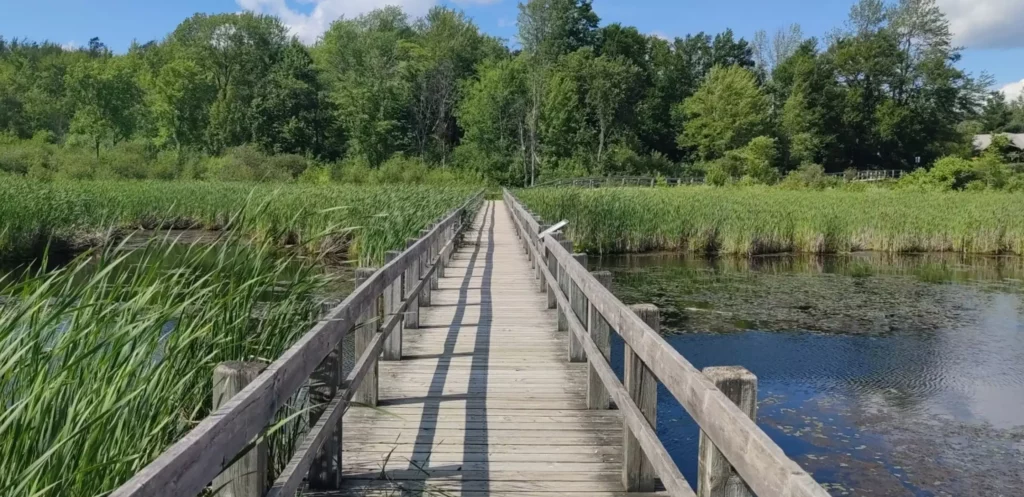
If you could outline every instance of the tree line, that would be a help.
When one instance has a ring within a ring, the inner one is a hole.
[[[134,43],[125,54],[115,54],[97,39],[76,50],[50,43],[0,39],[0,172],[40,175],[256,179],[306,176],[354,180],[374,174],[444,170],[501,184],[520,185],[562,176],[620,174],[705,175],[714,182],[741,180],[770,183],[803,164],[835,172],[851,168],[913,169],[947,155],[970,156],[972,134],[1024,126],[1024,100],[1010,103],[988,91],[991,81],[956,68],[961,52],[953,45],[948,22],[933,0],[862,0],[853,7],[847,22],[822,39],[805,37],[797,25],[745,41],[730,30],[665,39],[616,23],[602,26],[590,0],[531,0],[519,5],[517,45],[485,34],[462,12],[439,6],[417,20],[391,6],[353,19],[339,19],[310,47],[297,41],[278,18],[250,13],[192,16],[161,41]]]

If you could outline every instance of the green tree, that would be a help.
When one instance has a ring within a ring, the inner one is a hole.
[[[442,7],[435,7],[415,25],[416,41],[420,48],[419,66],[413,81],[413,97],[411,113],[413,137],[417,154],[446,164],[452,149],[458,141],[459,131],[454,115],[454,110],[461,96],[461,83],[474,76],[478,64],[489,58],[507,56],[507,50],[495,39],[482,34],[474,23],[463,13]]]
[[[522,57],[488,61],[480,66],[478,79],[468,84],[465,97],[459,105],[456,114],[464,131],[462,143],[455,154],[471,167],[475,167],[481,176],[503,184],[530,184],[530,161],[526,133],[530,97],[528,77],[527,59]]]
[[[69,92],[77,105],[71,124],[71,132],[91,137],[95,154],[99,157],[101,144],[106,141],[117,142],[131,137],[136,127],[138,106],[141,104],[142,94],[135,79],[123,59],[115,59],[105,56],[94,60],[84,61],[71,67],[67,76]]]
[[[185,57],[179,57],[174,59],[159,69],[148,88],[147,97],[156,129],[158,144],[171,143],[179,153],[185,148],[198,147],[203,143],[209,119],[209,107],[214,100],[216,93],[216,89],[197,64]]]
[[[599,18],[592,8],[591,0],[530,0],[525,3],[520,3],[518,19],[519,39],[524,51],[538,57],[543,62],[549,62],[584,47],[593,46],[596,40],[596,31]]]
[[[1012,114],[1010,106],[1006,101],[1005,95],[1001,92],[992,92],[987,100],[981,113],[980,120],[983,126],[983,131],[987,133],[994,133],[1002,131],[1009,125],[1012,118]]]
[[[287,30],[283,23],[275,17],[248,13],[218,15],[197,14],[181,23],[170,36],[168,43],[183,56],[197,64],[204,73],[208,74],[216,90],[216,96],[210,107],[207,143],[215,151],[252,141],[252,125],[248,120],[253,99],[263,79],[272,72],[274,66],[280,59],[288,41]]]
[[[713,67],[705,81],[694,95],[684,101],[680,107],[680,113],[686,118],[678,138],[680,146],[693,148],[702,160],[711,160],[721,157],[728,151],[742,147],[755,137],[765,134],[769,128],[768,113],[768,100],[757,84],[756,77],[750,70],[738,66]]]
[[[415,34],[405,14],[397,7],[388,7],[351,20],[341,20],[334,22],[314,49],[314,57],[320,67],[330,88],[331,98],[337,106],[339,119],[348,134],[348,151],[365,158],[376,168],[395,153],[406,150],[409,145],[409,111],[414,93],[413,81],[420,63],[421,52],[414,41]]]
[[[334,110],[313,60],[304,46],[297,40],[292,40],[284,50],[281,59],[274,67],[268,78],[264,79],[254,93],[250,118],[253,140],[270,153],[307,154],[326,159],[335,159],[340,155],[341,141],[341,132],[335,124]]]

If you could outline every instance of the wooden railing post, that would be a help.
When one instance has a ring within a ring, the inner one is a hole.
[[[431,246],[427,243],[423,253],[418,259],[419,263],[419,273],[421,279],[428,269],[431,251]],[[423,285],[419,297],[419,307],[429,307],[431,304],[431,285],[429,281]],[[421,239],[427,236],[430,230],[420,230],[420,237]]]
[[[570,295],[568,290],[569,286],[568,281],[570,279],[565,273],[563,265],[555,258],[555,271],[551,274],[555,275],[558,287],[563,294],[567,297]],[[565,313],[572,311],[569,309],[564,309],[556,305],[557,311],[557,331],[568,331],[568,321]],[[559,242],[564,250],[571,254],[573,253],[573,242],[570,240],[563,239]]]
[[[310,379],[309,394],[311,406],[309,413],[309,426],[314,426],[326,410],[327,405],[340,391],[344,380],[343,367],[343,345],[345,340],[341,340],[335,348],[325,358],[314,372]],[[338,490],[341,484],[342,418],[339,417],[331,435],[325,440],[310,466],[308,473],[308,485],[311,490]]]
[[[643,414],[650,425],[656,428],[657,396],[657,379],[627,343],[624,352],[624,385],[631,398]],[[639,443],[627,426],[624,430],[623,453],[623,484],[627,492],[649,492],[655,490],[655,476],[652,464],[644,454]],[[656,306],[649,304],[630,305],[631,310],[656,332],[660,332],[660,311]]]
[[[543,281],[544,288],[547,293],[546,297],[548,309],[553,309],[557,307],[556,293],[558,284],[557,279],[558,266],[557,261],[545,244],[544,248],[545,262],[551,275],[556,277],[556,282]],[[555,232],[549,235],[552,239],[560,243],[565,239],[561,232]]]
[[[705,433],[701,430],[699,444],[697,497],[752,497],[753,493],[724,456],[715,446]],[[757,378],[753,373],[740,366],[726,366],[722,367],[707,367],[702,370],[704,375],[751,419],[756,421],[757,397]]]
[[[440,251],[443,246],[442,239],[439,232],[438,235],[433,237],[429,245],[430,246],[429,255],[427,261],[428,266],[436,261],[436,263],[439,267],[431,273],[430,281],[429,285],[432,291],[439,288],[439,279],[441,276],[443,264],[440,259]],[[437,225],[435,224],[430,227],[433,228]]]
[[[535,277],[538,282],[538,288],[540,292],[545,292],[546,287],[543,275],[542,265],[543,261],[532,260],[533,266],[535,270]],[[536,244],[540,243],[539,234],[540,233],[548,229],[551,225],[539,225],[539,230],[537,234],[532,234],[530,243]],[[544,250],[540,250],[539,253],[545,253]]]
[[[385,291],[383,299],[384,315],[385,322],[395,315],[402,302],[404,283],[404,275],[400,275],[394,281]],[[403,320],[399,320],[385,341],[382,355],[382,359],[388,361],[400,361],[402,357],[403,329]],[[401,255],[401,251],[388,251],[385,255],[385,262],[391,262]]]
[[[419,280],[419,266],[418,261],[410,261],[405,273],[404,278],[403,300],[409,300],[404,319],[404,327],[407,329],[417,329],[419,322],[419,295],[414,295],[413,291],[417,285]],[[406,249],[411,247],[418,241],[414,237],[407,240]]]
[[[367,348],[374,336],[378,332],[379,324],[378,299],[374,298],[361,316],[356,326],[354,337],[354,355],[358,360]],[[367,373],[352,398],[353,402],[370,407],[376,407],[378,398],[378,361],[374,360],[373,366]],[[357,268],[356,273],[356,286],[361,285],[375,273],[378,268]]]
[[[234,463],[214,478],[211,485],[214,497],[261,497],[266,489],[268,465],[268,450],[266,440],[258,443],[246,453],[237,458]],[[246,362],[232,361],[218,364],[213,371],[213,410],[218,409],[251,382],[268,366],[261,362]]]
[[[564,277],[568,291],[566,294],[569,298],[571,310],[584,326],[588,329],[588,310],[589,304],[586,297],[569,275],[565,273]],[[568,358],[569,362],[582,362],[586,361],[586,354],[582,344],[575,333],[570,333],[568,339]],[[571,257],[585,268],[587,265],[587,254],[583,253],[574,253]]]
[[[593,304],[589,305],[588,332],[596,345],[601,351],[605,361],[610,361],[611,345],[611,335],[610,328],[607,322]],[[587,403],[589,409],[601,410],[610,408],[610,397],[608,392],[593,365],[589,365],[588,370]],[[591,274],[605,288],[611,288],[612,274],[608,271],[596,271]],[[588,362],[596,359],[588,358]]]

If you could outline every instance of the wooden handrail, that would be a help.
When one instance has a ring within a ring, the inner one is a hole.
[[[478,205],[483,195],[482,190],[441,220],[427,234],[373,274],[242,390],[110,495],[114,497],[177,497],[197,495],[273,420],[278,410],[310,377],[313,372],[356,324],[360,316],[377,303],[377,299],[413,265],[421,264],[421,259],[438,247],[443,237],[448,256],[457,234],[465,227],[464,217]],[[416,299],[446,253],[440,251],[423,274],[414,290],[384,325],[385,332],[376,334],[358,360],[343,390],[332,399],[270,492],[280,495],[291,495],[324,441],[333,431],[349,400],[379,356],[387,335],[402,318],[402,314]]]
[[[682,497],[695,496],[693,490],[672,459],[667,450],[661,442],[654,428],[648,423],[640,409],[633,400],[587,331],[586,327],[577,317],[574,312],[565,311],[569,330],[583,346],[591,365],[595,368],[609,394],[623,414],[624,421],[639,441],[644,452],[651,461],[666,488],[673,496]],[[564,309],[571,309],[569,299],[560,289],[555,277],[545,265],[541,264],[541,269],[547,284],[553,291],[559,306]]]
[[[543,252],[550,254],[589,302],[692,417],[757,496],[764,497],[827,497],[828,493],[805,471],[788,457],[762,430],[706,377],[590,274],[561,244],[548,235],[540,240],[533,228],[540,225],[510,192],[505,190],[504,197],[530,242],[529,250],[537,263],[543,266]],[[587,348],[588,359],[600,370],[603,356],[589,349],[595,344],[579,334],[578,325],[574,332]],[[550,271],[542,266],[541,271],[548,287],[559,288]],[[652,463],[657,464],[658,453],[648,452],[657,447],[641,444]],[[628,407],[624,412],[627,424],[632,416]],[[662,466],[657,472],[664,479],[672,474],[666,475]],[[560,305],[570,309],[561,294]],[[606,387],[614,388],[605,381]]]

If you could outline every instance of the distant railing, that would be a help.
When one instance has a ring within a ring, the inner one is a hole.
[[[566,186],[587,188],[610,187],[644,187],[698,185],[705,183],[704,177],[673,177],[659,178],[648,176],[612,176],[600,177],[563,178],[547,181],[534,185],[533,188]],[[825,176],[830,177],[841,178],[850,182],[874,182],[900,178],[905,172],[901,170],[859,170],[855,172],[844,172],[826,173]]]
[[[904,170],[858,170],[855,173],[854,171],[846,172],[826,173],[826,176],[842,178],[851,182],[868,182],[881,181],[891,179],[899,179],[904,174]]]
[[[580,261],[585,255],[572,253],[572,244],[557,232],[541,236],[548,228],[507,190],[502,193],[526,252],[535,268],[540,290],[547,292],[548,308],[558,308],[559,329],[569,331],[568,360],[589,363],[587,402],[590,409],[607,409],[611,399],[622,414],[626,433],[623,450],[623,481],[627,491],[651,491],[657,475],[671,495],[680,497],[695,495],[656,435],[657,383],[661,382],[700,426],[697,493],[701,497],[739,497],[753,495],[761,497],[828,497],[828,493],[782,451],[753,421],[756,411],[756,376],[741,367],[721,367],[699,371],[655,331],[659,320],[648,315],[657,308],[625,306]],[[610,332],[616,332],[624,341],[624,382],[620,382],[610,365]]]
[[[662,178],[658,178],[647,176],[612,176],[600,177],[593,177],[563,178],[548,181],[534,185],[533,187],[544,187],[567,186],[597,188],[601,187],[630,186],[653,187],[659,184],[670,186],[677,186],[704,183],[704,177]]]
[[[378,394],[377,361],[401,359],[402,329],[418,327],[418,306],[429,303],[431,289],[435,289],[467,220],[482,200],[482,192],[421,233],[419,239],[408,239],[405,252],[389,251],[384,267],[357,269],[357,288],[272,364],[232,362],[218,365],[214,374],[214,405],[216,410],[113,493],[110,497],[192,497],[211,489],[214,495],[292,497],[305,479],[313,490],[335,490],[341,487],[341,420],[351,401],[375,407]],[[265,488],[267,479],[267,448],[257,437],[273,422],[279,410],[304,386],[314,402],[308,412],[310,428],[286,467],[269,489]],[[342,378],[342,342],[348,332],[354,332],[356,362],[348,376]]]

